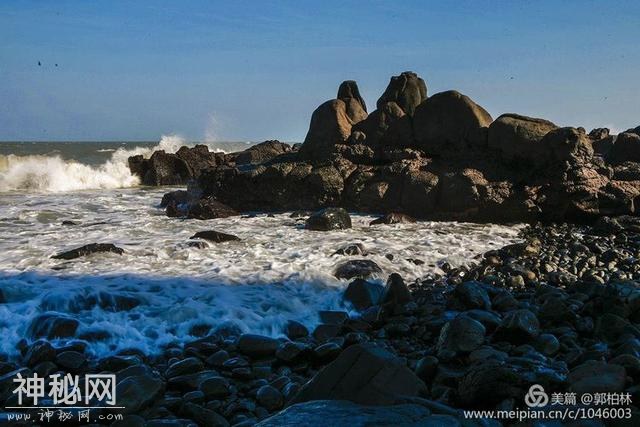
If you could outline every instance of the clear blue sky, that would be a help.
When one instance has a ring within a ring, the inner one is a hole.
[[[427,82],[429,94],[455,88],[470,96],[495,116],[506,111],[547,118],[561,125],[607,126],[622,130],[640,124],[640,1],[399,1],[377,2],[355,1],[114,1],[25,1],[3,0],[0,4],[0,140],[156,140],[161,134],[176,133],[195,140],[216,137],[222,140],[303,140],[311,113],[321,102],[334,97],[341,80],[356,79],[369,106],[373,107],[392,75],[408,69],[419,73]]]

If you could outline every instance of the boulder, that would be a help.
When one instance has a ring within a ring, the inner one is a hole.
[[[529,310],[525,309],[518,309],[510,312],[506,314],[494,335],[494,340],[504,340],[512,343],[519,344],[527,343],[533,338],[537,337],[540,332],[540,324],[535,314]]]
[[[245,150],[234,155],[236,165],[244,165],[261,164],[283,154],[291,152],[291,146],[285,143],[280,142],[276,140],[269,140],[255,145]]]
[[[413,301],[412,295],[401,276],[397,273],[392,273],[387,280],[382,299],[382,304],[393,306],[401,306]]]
[[[481,148],[487,146],[487,127],[492,123],[492,118],[488,112],[474,102],[467,96],[455,91],[447,91],[433,95],[417,107],[413,119],[413,127],[416,146],[428,154],[436,156],[448,153],[463,153],[470,148]]]
[[[356,82],[352,80],[348,80],[341,83],[338,90],[337,99],[343,100],[344,102],[348,102],[348,99],[355,99],[360,105],[363,111],[367,112],[366,104],[364,100],[361,96]]]
[[[273,338],[254,334],[243,334],[238,339],[236,344],[239,352],[252,357],[266,357],[274,355],[279,345],[279,341]]]
[[[187,205],[186,213],[185,211],[184,214],[187,218],[205,220],[219,218],[224,218],[232,216],[239,216],[240,213],[221,202],[211,197],[206,197],[198,200]]]
[[[351,260],[339,265],[334,272],[334,276],[339,279],[344,279],[348,280],[356,278],[366,279],[370,277],[380,275],[382,274],[382,270],[374,261],[368,260]]]
[[[161,208],[165,208],[171,204],[180,205],[186,204],[192,201],[196,201],[194,195],[185,190],[176,190],[164,194],[161,201],[160,206]]]
[[[488,135],[488,146],[500,152],[503,159],[510,161],[522,161],[534,164],[539,163],[544,159],[544,150],[541,144],[542,138],[550,131],[557,129],[557,126],[553,123],[544,119],[534,118],[513,114],[504,114],[499,117],[489,126]]]
[[[526,391],[525,385],[528,386],[514,368],[493,361],[472,366],[458,383],[458,395],[459,403],[468,407],[494,405],[507,399],[521,399],[524,395]]]
[[[392,102],[402,109],[405,114],[412,116],[417,106],[427,99],[427,88],[424,80],[415,73],[410,71],[406,71],[397,76],[391,77],[389,84],[384,92],[377,102],[377,109],[381,111],[388,102]]]
[[[365,119],[353,126],[350,141],[352,143],[363,143],[370,147],[385,148],[401,147],[410,146],[413,140],[413,133],[410,116],[405,113],[395,102],[386,102],[373,112]]]
[[[124,250],[112,244],[98,243],[92,243],[87,245],[57,254],[51,257],[53,259],[58,259],[69,260],[85,256],[96,253],[105,252],[109,252],[121,255],[124,253]]]
[[[197,232],[197,233],[190,237],[190,239],[203,239],[213,243],[220,243],[230,241],[238,241],[240,240],[237,236],[224,233],[213,230],[208,230],[204,231]]]
[[[388,406],[370,406],[360,405],[344,400],[317,400],[308,402],[295,404],[276,414],[258,423],[256,427],[302,426],[302,425],[315,426],[354,427],[383,426],[402,426],[407,427],[430,426],[439,426],[443,425],[454,427],[459,425],[455,418],[442,415],[432,415],[428,408],[415,404],[404,404]],[[443,423],[443,418],[451,418],[452,422]]]
[[[384,291],[384,287],[378,284],[369,282],[359,278],[349,284],[343,295],[343,299],[351,304],[358,310],[364,310],[372,306],[376,305],[381,301]]]
[[[326,208],[312,214],[306,221],[305,225],[308,230],[327,231],[351,228],[351,219],[347,211],[342,208]]]
[[[164,392],[165,384],[156,372],[145,366],[141,366],[127,369],[137,369],[134,374],[122,378],[122,371],[117,379],[121,379],[116,386],[115,393],[118,400],[117,404],[123,407],[122,412],[126,414],[136,414],[153,403]]]
[[[318,372],[309,382],[305,384],[293,398],[291,404],[316,400],[346,400],[365,405],[392,405],[404,397],[415,397],[426,388],[425,384],[409,369],[405,366],[404,362],[385,350],[369,343],[351,345],[339,355],[338,358]]]
[[[488,294],[481,283],[472,281],[468,281],[456,286],[453,293],[456,300],[466,309],[478,309],[489,310],[491,307],[491,302]]]
[[[299,158],[314,161],[320,161],[329,159],[334,149],[334,145],[346,142],[351,134],[352,126],[366,118],[367,114],[363,109],[359,101],[354,98],[345,98],[347,101],[340,99],[336,99],[328,101],[319,106],[313,113],[311,119],[310,126],[304,142],[298,152]]]
[[[459,315],[452,320],[446,323],[441,330],[437,345],[439,355],[444,357],[456,355],[460,353],[469,353],[481,346],[484,342],[486,330],[482,323],[464,315]]]
[[[640,135],[637,133],[633,133],[628,131],[618,135],[607,156],[607,160],[612,163],[619,164],[627,161],[636,162],[640,162]]]
[[[53,312],[47,312],[35,317],[30,324],[25,335],[33,339],[40,338],[54,339],[55,338],[65,338],[74,336],[79,326],[79,321],[68,316]]]

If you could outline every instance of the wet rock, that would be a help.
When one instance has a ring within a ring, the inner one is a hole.
[[[320,319],[320,321],[325,324],[341,325],[345,323],[349,318],[348,313],[344,311],[330,310],[323,310],[318,312]]]
[[[84,368],[87,363],[87,359],[85,355],[79,352],[75,351],[65,351],[58,354],[55,359],[55,363],[61,368],[66,371],[71,372],[77,372]]]
[[[382,224],[395,224],[414,223],[416,222],[415,218],[405,214],[399,213],[391,213],[383,216],[370,222],[369,224],[370,226]]]
[[[349,400],[359,404],[390,405],[397,401],[400,396],[416,396],[426,388],[423,382],[398,359],[387,351],[371,344],[367,343],[351,346],[342,352],[338,358],[324,368],[310,381],[301,388],[299,393],[293,398],[291,403],[330,399],[335,400]]]
[[[347,245],[337,250],[333,255],[340,255],[353,256],[360,255],[364,256],[368,254],[363,244],[358,243],[354,244]]]
[[[412,295],[401,276],[396,273],[392,273],[389,277],[386,284],[382,298],[382,305],[401,306],[410,302],[413,301]]]
[[[619,365],[596,361],[587,361],[573,369],[569,374],[567,378],[571,390],[579,394],[588,393],[607,392],[614,393],[623,391],[626,383],[626,373],[625,368]]]
[[[521,309],[507,313],[494,335],[494,340],[504,340],[516,344],[528,342],[531,339],[536,337],[540,331],[540,327],[538,319],[531,311],[525,309]]]
[[[220,232],[213,230],[209,230],[205,231],[201,231],[197,233],[190,237],[190,239],[203,239],[213,243],[220,243],[230,241],[240,241],[240,239],[236,236]]]
[[[188,358],[178,361],[174,363],[169,366],[165,373],[165,378],[171,378],[176,377],[182,375],[189,374],[197,372],[204,370],[204,365],[201,360],[195,357],[188,357]]]
[[[56,356],[55,350],[49,342],[41,340],[38,340],[31,345],[28,350],[24,357],[25,364],[29,367],[33,367],[42,362],[53,361]]]
[[[258,423],[255,427],[267,427],[298,426],[302,425],[317,426],[322,425],[340,427],[390,426],[441,426],[438,422],[438,416],[432,415],[428,409],[422,406],[414,404],[406,404],[390,406],[365,406],[342,400],[320,400],[296,404],[291,406],[279,413]],[[456,424],[443,424],[453,426]]]
[[[464,307],[468,309],[474,309],[476,308],[485,310],[489,310],[491,307],[491,302],[488,294],[480,282],[469,281],[456,286],[454,290],[454,296],[462,305]]]
[[[252,146],[246,150],[235,154],[235,164],[238,165],[261,164],[273,159],[283,154],[291,152],[291,146],[285,143],[280,142],[276,140],[270,140]]]
[[[378,284],[369,282],[359,278],[357,278],[349,284],[343,295],[343,299],[351,304],[358,310],[364,310],[372,306],[379,304],[382,298],[384,291],[384,287]]]
[[[436,357],[432,356],[426,356],[419,360],[416,366],[415,372],[417,376],[428,384],[430,384],[432,380],[436,373],[439,361]]]
[[[279,341],[273,338],[259,335],[249,334],[243,334],[238,338],[237,345],[238,351],[246,355],[253,357],[265,357],[274,355],[279,345]]]
[[[344,279],[349,280],[355,278],[365,279],[382,274],[381,268],[374,262],[370,260],[351,260],[339,265],[334,272],[334,276],[339,279]]]
[[[62,225],[65,226],[72,226],[77,225],[79,224],[75,222],[70,220],[64,220],[63,222],[62,220]]]
[[[96,253],[107,252],[113,253],[121,255],[124,253],[124,250],[112,244],[98,243],[92,243],[78,248],[63,252],[55,255],[50,258],[54,259],[58,259],[69,260],[89,255]]]
[[[524,381],[519,376],[515,369],[497,362],[490,362],[474,366],[467,372],[458,384],[457,390],[460,404],[470,406],[493,405],[510,398],[521,399],[526,391],[524,387]]]
[[[322,231],[326,231],[351,228],[352,225],[350,216],[346,210],[342,208],[326,208],[312,214],[306,221],[306,228],[310,230]]]
[[[256,396],[257,402],[268,410],[268,411],[272,412],[279,409],[283,407],[284,399],[282,393],[275,388],[269,385],[265,385],[258,389]]]
[[[79,325],[79,323],[76,319],[56,313],[49,312],[40,315],[34,318],[27,330],[27,335],[31,338],[45,338],[49,339],[70,337],[74,336]]]
[[[438,350],[438,354],[444,356],[455,355],[459,353],[468,353],[480,347],[484,342],[486,329],[480,322],[463,315],[459,315],[452,320],[446,323],[442,329],[441,329],[437,345]]]
[[[204,394],[205,398],[210,399],[223,399],[231,394],[230,384],[228,380],[222,377],[218,377],[214,376],[206,379],[201,382],[199,386],[199,390]]]
[[[313,350],[314,358],[318,361],[325,363],[334,360],[342,351],[342,347],[336,343],[332,342],[329,342],[324,344],[320,345]]]
[[[233,216],[238,216],[241,214],[230,207],[211,197],[205,197],[189,204],[186,211],[176,216],[186,216],[187,218],[194,219],[204,220],[220,218],[225,218]]]
[[[325,342],[338,336],[343,329],[342,325],[330,324],[319,324],[314,330],[312,335],[317,342]]]
[[[308,329],[302,324],[292,320],[288,320],[285,326],[285,334],[289,339],[294,340],[301,338],[308,337],[309,333]]]
[[[277,359],[287,363],[290,363],[300,358],[304,354],[308,352],[309,348],[308,346],[302,343],[296,342],[288,341],[281,343],[278,349],[275,354]]]
[[[149,368],[145,367],[134,375],[128,376],[120,380],[116,386],[116,395],[118,399],[118,405],[123,407],[122,412],[126,414],[134,414],[139,412],[153,403],[164,391],[164,383],[158,375]]]
[[[186,403],[182,409],[182,413],[189,418],[195,420],[200,426],[223,427],[228,427],[230,424],[226,419],[216,412],[193,403]]]
[[[176,190],[164,194],[161,200],[160,207],[165,208],[171,204],[179,205],[188,203],[194,200],[194,196],[186,190]]]

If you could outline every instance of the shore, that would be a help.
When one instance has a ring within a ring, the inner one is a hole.
[[[592,226],[560,225],[532,225],[521,231],[524,242],[489,251],[471,268],[443,268],[444,275],[431,274],[411,283],[392,273],[385,288],[365,280],[369,266],[356,262],[349,272],[353,280],[343,295],[356,310],[352,313],[333,311],[320,313],[323,323],[311,332],[295,321],[286,325],[287,340],[240,333],[231,327],[180,346],[169,346],[159,355],[127,350],[101,359],[91,359],[83,342],[71,340],[65,347],[54,348],[45,337],[65,329],[65,320],[48,319],[37,333],[45,338],[20,346],[21,359],[0,362],[0,389],[4,407],[17,406],[12,381],[16,374],[47,376],[57,371],[82,376],[92,372],[116,374],[118,405],[126,409],[103,409],[104,413],[124,413],[127,417],[113,425],[277,425],[285,420],[302,422],[319,410],[339,425],[349,424],[349,415],[362,410],[361,405],[386,405],[399,422],[486,425],[487,421],[464,419],[463,409],[527,409],[524,399],[531,384],[540,384],[547,393],[628,393],[634,398],[638,396],[640,333],[636,325],[640,315],[640,294],[636,282],[640,277],[640,224],[636,218],[605,219]],[[357,255],[344,255],[353,262],[364,258]],[[623,406],[636,414],[635,404]],[[595,420],[589,425],[605,425]]]

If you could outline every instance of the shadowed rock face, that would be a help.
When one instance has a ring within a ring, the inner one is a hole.
[[[507,221],[591,221],[603,215],[638,215],[640,201],[640,131],[636,128],[612,137],[606,129],[595,129],[587,135],[583,128],[559,128],[550,121],[511,113],[502,115],[494,122],[488,112],[466,95],[452,90],[427,97],[426,83],[414,73],[406,72],[393,77],[377,104],[377,109],[368,115],[357,85],[354,81],[345,81],[340,85],[336,99],[325,102],[314,111],[305,141],[297,151],[277,142],[264,143],[244,152],[225,155],[215,165],[203,169],[193,168],[195,161],[184,153],[179,157],[163,153],[141,163],[132,157],[131,168],[139,174],[146,163],[158,163],[144,175],[154,182],[171,182],[176,177],[197,176],[195,197],[227,205],[229,211],[258,210],[311,210],[337,206],[362,212],[407,214],[422,219],[502,222]],[[181,215],[179,199],[170,214]],[[189,197],[188,204],[197,203]]]

